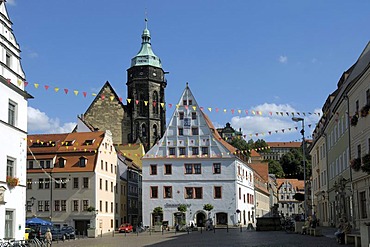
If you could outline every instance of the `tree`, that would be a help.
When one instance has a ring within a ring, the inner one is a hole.
[[[286,176],[285,175],[283,169],[281,165],[278,161],[274,160],[269,160],[268,164],[268,168],[269,174],[276,174],[274,175],[278,178]]]
[[[214,206],[213,208],[213,205],[209,204],[205,204],[203,207],[204,210],[208,212],[208,217],[210,217],[210,211],[213,210]]]
[[[180,204],[177,209],[178,209],[179,212],[185,213],[187,210],[187,206],[184,204]]]
[[[153,214],[155,215],[159,215],[163,214],[163,210],[162,207],[157,207],[153,209]]]
[[[285,174],[286,179],[287,178],[297,178],[301,180],[303,180],[304,176],[304,170],[303,159],[302,150],[300,149],[292,149],[287,153],[282,156],[280,160],[281,165]],[[311,169],[310,156],[306,156],[305,160],[306,168],[306,178],[309,178],[311,173]]]

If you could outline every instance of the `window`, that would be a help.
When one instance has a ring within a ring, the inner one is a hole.
[[[157,165],[150,165],[150,175],[157,175]]]
[[[78,211],[79,207],[79,201],[77,200],[73,200],[73,206],[72,211],[76,211],[74,212]]]
[[[185,174],[201,174],[201,164],[185,164]]]
[[[360,213],[360,218],[365,219],[363,218],[367,218],[367,213],[366,206],[367,208],[366,199],[366,195],[364,191],[359,193],[360,201],[359,199]]]
[[[32,161],[28,161],[28,169],[33,169],[33,164],[35,163],[31,160]]]
[[[104,163],[102,159],[101,161],[101,170],[105,169],[104,168]]]
[[[182,120],[184,119],[184,112],[179,112],[179,119]]]
[[[5,233],[4,238],[14,238],[14,228],[15,230],[14,224],[14,220],[13,211],[9,211],[11,210],[5,212]]]
[[[190,98],[188,101],[188,105],[192,105],[192,100]]]
[[[7,161],[7,165],[6,176],[14,177],[15,175],[15,163],[13,159],[9,159],[8,157]]]
[[[50,178],[46,178],[44,184],[45,189],[49,189],[50,187],[51,182]]]
[[[61,157],[61,158],[58,159],[58,164],[60,168],[64,168],[65,164],[65,159]]]
[[[169,155],[175,155],[175,148],[174,147],[170,147],[169,150]]]
[[[61,178],[60,180],[61,184],[61,188],[65,189],[67,184],[66,180],[67,182],[67,179],[65,178]]]
[[[54,203],[54,211],[60,211],[60,200],[55,200]]]
[[[185,187],[185,199],[202,199],[203,197],[203,188],[201,187]]]
[[[367,90],[366,91],[366,105],[370,105],[370,89],[369,89]]]
[[[241,196],[242,192],[241,194],[241,188],[238,189],[239,193],[238,196],[239,194],[239,200],[241,200]]]
[[[111,192],[113,192],[113,182],[111,182]]]
[[[11,59],[12,57],[10,53],[6,52],[6,65],[9,67],[11,67]]]
[[[105,201],[105,212],[108,212],[108,201]]]
[[[187,100],[183,100],[183,105],[187,105]]]
[[[84,157],[80,157],[79,160],[79,167],[85,167],[87,163],[87,159]]]
[[[183,128],[178,128],[178,135],[181,135],[182,136],[184,132],[183,133]]]
[[[151,198],[158,198],[158,187],[156,186],[152,186],[150,187],[151,191]]]
[[[355,103],[356,107],[356,113],[360,112],[359,111],[359,102],[358,99]]]
[[[203,147],[201,148],[202,152],[202,155],[208,155],[208,147]]]
[[[99,203],[99,211],[102,212],[102,200],[100,200]]]
[[[361,144],[360,144],[358,145],[357,146],[357,158],[361,158]]]
[[[55,187],[54,185],[55,189],[59,189],[60,188],[60,184],[61,184],[60,178],[55,178]]]
[[[49,160],[44,161],[46,162],[46,168],[51,168],[51,161]]]
[[[38,201],[37,211],[38,210],[39,211],[43,211],[43,201]]]
[[[27,189],[32,189],[32,179],[29,179],[28,177],[27,182]]]
[[[99,186],[100,190],[102,190],[102,179],[100,177]]]
[[[11,101],[9,101],[8,106],[8,124],[9,124],[13,126],[17,125],[16,124],[17,110],[17,104],[15,102]]]
[[[89,206],[89,201],[87,200],[83,200],[83,206],[82,210],[84,211],[88,211],[87,210]]]
[[[89,186],[89,181],[88,177],[84,177],[83,180],[83,188],[88,188]]]
[[[199,155],[199,148],[197,147],[192,147],[192,155]]]
[[[194,174],[201,174],[201,164],[194,164]]]
[[[221,174],[221,163],[214,163],[213,166],[213,173],[216,174]]]
[[[179,147],[179,155],[185,155],[186,153],[185,147]]]
[[[166,164],[164,165],[165,167],[165,175],[171,175],[172,173],[172,165],[170,164]]]
[[[164,189],[164,198],[172,198],[172,187],[170,186],[165,186]]]
[[[192,135],[199,135],[199,131],[198,127],[192,127],[191,132],[192,130]]]
[[[73,188],[77,189],[76,188],[78,189],[79,187],[79,178],[73,178]]]
[[[105,162],[105,171],[108,171],[108,162]]]
[[[111,205],[110,210],[112,214],[114,209],[113,202],[111,202]],[[111,220],[111,225],[114,225],[112,224],[113,220]]]
[[[61,211],[66,211],[66,200],[61,200]]]
[[[109,181],[105,180],[105,191],[108,191],[108,182]]]
[[[192,112],[191,116],[192,120],[195,120],[197,117],[196,112]]]
[[[222,187],[220,186],[215,186],[214,189],[214,199],[221,199],[222,197]]]
[[[44,211],[48,212],[50,209],[50,202],[48,201],[44,201],[44,206],[45,204]]]

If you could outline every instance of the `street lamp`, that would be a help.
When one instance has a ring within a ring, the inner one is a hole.
[[[304,119],[302,118],[297,117],[293,117],[292,120],[296,122],[302,122],[302,129],[300,132],[302,135],[302,148],[303,158],[304,176],[304,219],[306,219],[307,213],[307,202],[306,179],[306,170],[305,153],[305,141],[304,132],[305,134],[304,127]]]

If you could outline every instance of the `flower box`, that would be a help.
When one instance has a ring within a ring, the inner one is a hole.
[[[351,121],[349,122],[351,122],[351,126],[356,126],[358,122],[358,115],[357,114],[351,117]]]
[[[350,165],[353,170],[358,171],[361,169],[361,158],[354,158],[356,159],[352,159],[350,162]]]
[[[18,185],[19,185],[19,178],[10,176],[7,176],[6,178],[6,182],[8,185],[9,186],[14,187]]]

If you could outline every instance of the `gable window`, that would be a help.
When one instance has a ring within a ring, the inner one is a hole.
[[[181,135],[182,137],[183,133],[183,128],[178,128],[178,135]]]
[[[199,155],[199,148],[197,147],[192,147],[192,155]]]
[[[83,144],[84,145],[92,145],[95,141],[95,139],[90,139],[92,140],[85,140]]]
[[[221,163],[214,163],[213,166],[213,173],[216,174],[221,174]]]
[[[17,110],[17,104],[14,102],[10,100],[9,99],[8,108],[8,124],[9,124],[13,126],[17,125],[16,124]]]
[[[199,135],[199,131],[198,127],[193,127],[191,128],[192,134],[193,135]]]
[[[164,198],[172,198],[172,187],[170,186],[164,186]]]
[[[192,100],[190,98],[188,101],[188,105],[192,105]]]
[[[65,164],[65,159],[61,157],[58,159],[58,164],[60,168],[64,168]]]
[[[84,157],[80,157],[79,160],[79,167],[85,167],[87,163],[87,159]]]
[[[156,186],[152,186],[150,187],[151,191],[151,198],[158,198],[158,187]]]
[[[165,175],[171,175],[172,173],[172,165],[170,164],[166,164],[164,165],[165,167]]]
[[[196,112],[192,112],[191,116],[192,120],[195,120],[197,117]]]
[[[150,175],[157,175],[157,165],[150,165]]]
[[[183,105],[187,105],[187,100],[183,100]]]
[[[184,119],[184,112],[179,112],[179,119],[182,120]]]
[[[175,148],[174,147],[170,147],[169,150],[169,155],[175,155]]]
[[[10,69],[11,65],[12,57],[10,53],[6,52],[6,64]]]
[[[201,148],[202,152],[202,155],[208,155],[208,147],[203,147]]]
[[[185,155],[186,153],[185,147],[179,147],[179,155]]]

